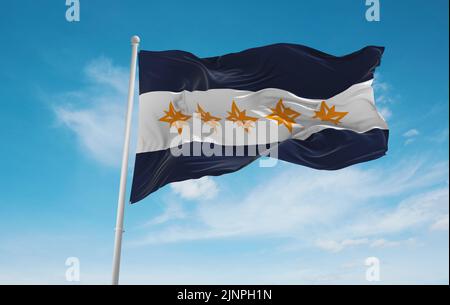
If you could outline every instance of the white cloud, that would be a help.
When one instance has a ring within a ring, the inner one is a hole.
[[[411,246],[416,244],[416,240],[414,238],[410,238],[406,240],[395,241],[387,240],[383,238],[379,239],[377,239],[371,242],[370,247],[375,248],[379,248],[396,247],[404,245],[411,245]]]
[[[107,86],[108,88],[112,88],[121,94],[126,95],[128,90],[128,78],[129,72],[124,68],[113,65],[112,61],[106,58],[98,58],[87,65],[84,70],[87,77],[94,85],[98,84]]]
[[[429,224],[433,222],[438,218],[448,213],[448,208],[449,192],[448,187],[443,187],[408,197],[400,202],[395,208],[386,210],[374,211],[362,221],[358,221],[349,227],[349,231],[354,231],[366,235],[376,235],[400,232]]]
[[[319,171],[303,168],[294,168],[276,176],[267,182],[254,188],[239,200],[228,198],[219,198],[213,201],[199,203],[184,224],[178,224],[159,230],[154,230],[146,236],[134,242],[137,244],[164,243],[203,239],[258,236],[287,238],[304,242],[331,251],[341,251],[347,247],[364,244],[368,245],[383,236],[429,226],[443,215],[448,214],[448,186],[438,187],[448,178],[448,162],[431,165],[414,159],[410,159],[393,167],[375,170],[361,170],[357,166],[333,172]],[[389,198],[400,195],[408,198],[398,202],[385,203]],[[435,187],[431,190],[416,193],[424,187]]]
[[[414,138],[409,138],[405,140],[404,144],[407,145],[411,144],[412,143],[417,139]]]
[[[431,229],[437,231],[448,231],[449,229],[449,214],[447,214],[440,218],[435,221],[436,222],[432,224]]]
[[[121,109],[117,109],[117,105],[112,105],[107,107],[100,105],[94,108],[79,110],[69,108],[68,106],[56,108],[56,113],[60,121],[77,135],[79,143],[88,154],[104,164],[111,165],[117,165],[120,157],[121,148],[123,139],[120,135],[123,134],[123,118]]]
[[[392,86],[384,80],[381,74],[377,72],[374,76],[374,81],[373,86],[375,95],[375,99],[378,105],[378,110],[379,112],[385,120],[389,120],[393,115],[392,111],[388,105],[394,103],[394,99],[392,96]]]
[[[357,239],[344,239],[339,241],[333,240],[322,240],[320,239],[316,241],[315,245],[320,248],[329,252],[336,253],[341,251],[347,248],[365,245],[368,245],[372,248],[379,248],[396,247],[406,245],[415,245],[416,241],[413,237],[406,240],[389,240],[382,238],[376,239],[362,238]]]
[[[84,72],[88,85],[75,92],[68,92],[60,94],[55,98],[57,102],[54,106],[55,113],[60,123],[74,132],[83,150],[91,157],[106,165],[119,165],[123,142],[124,124],[124,119],[126,108],[126,95],[128,84],[128,73],[125,69],[113,65],[110,60],[104,58],[100,58],[91,62],[85,67]]]
[[[166,208],[163,213],[157,216],[145,224],[143,225],[145,226],[160,225],[172,220],[178,219],[182,219],[186,217],[186,215],[181,204],[179,202],[175,202],[171,201],[171,202],[167,203]]]
[[[403,134],[404,137],[409,138],[418,136],[421,133],[416,129],[411,129],[407,131]]]
[[[410,143],[414,142],[417,137],[420,133],[417,129],[411,129],[407,131],[402,135],[407,139],[405,141],[405,145],[412,144]]]
[[[392,111],[387,107],[379,107],[378,110],[382,117],[387,121],[392,117]]]
[[[374,81],[373,86],[377,103],[387,104],[395,102],[391,92],[392,91],[392,87],[388,82],[384,81],[384,77],[378,72],[374,74]]]
[[[339,252],[343,250],[345,248],[353,246],[357,246],[367,244],[370,242],[367,238],[363,238],[361,239],[346,239],[341,241],[327,240],[320,240],[316,241],[316,246],[324,250],[332,252]]]
[[[206,176],[199,179],[193,179],[180,182],[175,182],[170,185],[172,189],[175,193],[179,195],[183,198],[192,200],[195,199],[212,199],[217,195],[218,191],[218,186],[212,178]]]

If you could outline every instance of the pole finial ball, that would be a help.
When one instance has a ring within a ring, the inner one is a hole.
[[[131,42],[133,44],[138,44],[140,43],[140,39],[139,36],[135,35],[133,37],[132,35]]]

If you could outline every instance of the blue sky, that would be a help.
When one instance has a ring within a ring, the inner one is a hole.
[[[364,0],[344,1],[131,1],[81,0],[81,22],[70,23],[65,20],[65,1],[2,1],[0,13],[1,55],[0,125],[1,145],[0,206],[0,283],[65,283],[66,257],[79,257],[81,265],[81,283],[110,283],[114,227],[130,52],[129,39],[134,33],[141,36],[143,50],[181,49],[203,56],[212,56],[278,42],[300,43],[337,55],[344,55],[367,45],[381,45],[387,48],[376,76],[376,96],[378,107],[388,121],[391,133],[389,154],[384,158],[335,172],[322,172],[280,162],[275,168],[259,168],[257,163],[233,174],[168,186],[135,205],[126,207],[121,283],[246,284],[366,283],[364,259],[372,256],[379,257],[382,283],[449,283],[448,183],[449,107],[448,66],[448,1],[381,1],[381,21],[369,23],[365,19]],[[130,175],[132,171],[134,148],[132,144]]]

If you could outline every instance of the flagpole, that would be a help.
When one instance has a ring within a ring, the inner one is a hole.
[[[119,192],[118,199],[117,214],[115,232],[115,238],[113,260],[112,285],[118,285],[119,281],[119,277],[121,253],[122,237],[124,231],[123,228],[124,217],[125,199],[127,177],[129,149],[131,125],[131,121],[133,108],[135,85],[135,81],[138,47],[141,39],[137,36],[133,36],[131,40],[132,51],[128,95],[128,102],[126,116],[125,134],[123,150],[121,171]]]

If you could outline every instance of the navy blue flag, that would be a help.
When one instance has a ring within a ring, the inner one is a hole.
[[[388,126],[376,109],[372,84],[375,69],[380,63],[384,48],[369,46],[349,55],[337,57],[304,46],[291,44],[275,44],[216,57],[200,58],[185,51],[140,51],[139,56],[139,129],[136,158],[130,202],[135,203],[168,183],[207,176],[215,176],[237,171],[265,154],[275,159],[323,170],[335,170],[354,164],[379,158],[387,152]]]

